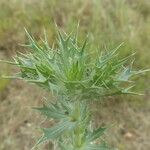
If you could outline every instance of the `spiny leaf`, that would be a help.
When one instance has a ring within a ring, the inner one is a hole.
[[[38,108],[34,107],[33,109],[35,109],[41,112],[41,114],[47,117],[48,118],[58,119],[62,119],[66,118],[66,116],[64,112],[56,108],[56,109],[48,107],[44,105],[43,107]]]
[[[95,140],[104,134],[107,129],[106,127],[101,127],[95,130],[91,133],[90,132],[87,138],[87,141],[91,141],[91,142]]]
[[[42,129],[44,133],[44,134],[38,141],[33,148],[33,149],[37,147],[38,145],[43,143],[49,140],[60,138],[58,137],[60,136],[69,128],[67,127],[71,124],[67,121],[63,121],[65,122],[61,122],[57,124],[53,127],[49,128],[44,128]]]

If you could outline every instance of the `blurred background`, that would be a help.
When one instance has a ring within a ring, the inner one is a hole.
[[[19,45],[27,42],[24,30],[25,26],[40,43],[40,41],[45,29],[48,36],[49,42],[51,45],[56,42],[56,32],[55,23],[62,29],[67,32],[71,32],[77,25],[80,21],[79,37],[79,41],[83,41],[88,32],[89,35],[89,40],[90,50],[93,51],[98,48],[102,50],[106,48],[111,49],[123,42],[125,44],[121,47],[120,52],[121,56],[126,56],[136,51],[136,60],[133,66],[137,69],[145,69],[150,68],[150,0],[44,0],[40,1],[36,0],[0,0],[0,59],[11,60],[18,50],[24,53],[25,49]],[[97,126],[115,123],[115,124],[108,132],[105,137],[110,145],[117,147],[121,150],[150,150],[150,103],[149,99],[150,95],[149,85],[150,85],[149,77],[150,73],[146,73],[145,75],[142,75],[137,79],[135,91],[142,91],[143,96],[121,96],[107,99],[103,102],[93,104],[92,109],[95,121]],[[36,112],[31,109],[32,106],[37,106],[42,104],[42,98],[47,96],[51,97],[51,95],[40,88],[17,80],[6,80],[0,78],[0,150],[30,150],[41,133],[39,127],[43,118]],[[11,75],[18,70],[6,64],[5,64],[0,63],[0,75]],[[52,149],[50,142],[44,146],[38,148],[44,150]]]

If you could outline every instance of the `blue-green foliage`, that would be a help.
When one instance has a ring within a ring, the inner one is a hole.
[[[133,54],[125,58],[119,58],[119,49],[121,49],[121,44],[116,48],[109,51],[97,52],[96,55],[91,55],[86,49],[87,39],[80,47],[77,38],[77,33],[68,35],[58,32],[58,44],[54,47],[50,47],[47,40],[46,34],[42,44],[38,44],[30,34],[26,31],[29,41],[29,45],[24,45],[31,50],[31,51],[26,54],[20,53],[14,58],[14,62],[7,62],[20,68],[20,72],[13,77],[25,80],[29,82],[34,83],[52,92],[56,96],[57,100],[55,103],[49,103],[40,108],[34,108],[49,119],[51,118],[58,122],[55,126],[48,128],[43,128],[43,136],[39,140],[35,146],[47,141],[52,140],[57,141],[57,146],[63,150],[109,150],[109,148],[103,143],[96,144],[97,139],[104,134],[107,128],[103,127],[96,129],[90,128],[90,111],[88,105],[88,100],[100,99],[101,97],[122,94],[137,94],[130,91],[133,86],[133,81],[131,81],[132,77],[148,70],[132,71],[133,59],[134,54]]]
[[[40,45],[32,38],[26,30],[27,35],[29,39],[29,45],[24,45],[32,50],[27,54],[20,53],[20,55],[14,58],[15,62],[14,64],[20,68],[20,71],[15,77],[37,84],[56,93],[67,95],[73,94],[73,96],[78,96],[82,99],[96,98],[102,96],[107,96],[117,94],[125,94],[134,93],[130,91],[131,83],[131,79],[134,75],[145,72],[147,70],[137,71],[132,71],[132,61],[134,54],[125,58],[120,59],[118,56],[119,54],[119,49],[121,49],[121,45],[114,49],[109,51],[97,52],[96,57],[92,58],[86,50],[86,45],[87,41],[86,39],[82,46],[78,46],[77,38],[76,33],[74,36],[65,34],[62,35],[59,31],[58,34],[58,46],[54,48],[50,47],[47,40],[46,35],[42,45]],[[123,83],[127,82],[126,87]],[[128,66],[128,62],[130,63]]]

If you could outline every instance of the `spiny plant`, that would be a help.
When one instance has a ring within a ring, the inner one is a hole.
[[[31,83],[34,83],[50,91],[56,97],[56,101],[47,101],[41,108],[33,107],[48,119],[52,119],[57,122],[54,126],[47,128],[42,128],[43,134],[34,147],[34,148],[43,143],[49,141],[54,141],[56,149],[65,150],[108,150],[112,149],[105,142],[100,140],[100,137],[103,136],[108,127],[104,127],[94,128],[93,123],[91,125],[91,113],[89,105],[90,101],[99,100],[103,97],[122,94],[137,94],[131,91],[132,86],[133,87],[131,79],[133,76],[147,71],[148,70],[142,70],[138,71],[132,70],[133,60],[134,54],[124,58],[118,58],[120,45],[116,48],[109,51],[105,51],[101,52],[97,51],[95,55],[91,55],[89,51],[86,50],[87,38],[80,47],[77,37],[77,32],[67,35],[66,33],[58,31],[57,47],[50,47],[48,43],[46,33],[45,35],[45,39],[42,40],[42,44],[40,44],[25,30],[29,40],[29,45],[24,45],[32,51],[25,54],[21,53],[15,57],[13,62],[7,62],[16,66],[21,70],[12,77],[24,80]]]

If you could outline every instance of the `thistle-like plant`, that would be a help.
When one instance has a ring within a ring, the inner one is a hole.
[[[57,122],[54,126],[47,128],[42,128],[43,134],[36,144],[35,147],[47,141],[52,141],[56,143],[56,149],[65,150],[107,150],[111,149],[104,142],[100,141],[100,137],[104,134],[108,127],[100,127],[96,129],[91,125],[91,116],[89,104],[90,101],[98,100],[107,96],[123,94],[137,94],[131,91],[130,91],[133,86],[130,79],[135,75],[144,72],[148,70],[132,71],[133,58],[133,54],[125,58],[120,59],[118,56],[120,45],[116,48],[109,51],[97,52],[96,55],[91,55],[89,51],[86,50],[87,38],[80,47],[77,38],[77,33],[68,35],[65,33],[58,32],[58,39],[57,46],[53,48],[49,46],[46,35],[42,44],[38,44],[34,38],[25,30],[29,40],[29,44],[24,46],[32,50],[26,54],[20,53],[14,58],[14,62],[7,62],[20,68],[20,72],[14,75],[13,78],[18,78],[38,85],[48,90],[53,93],[57,100],[55,102],[49,101],[40,108],[34,108],[49,119],[53,119]]]

